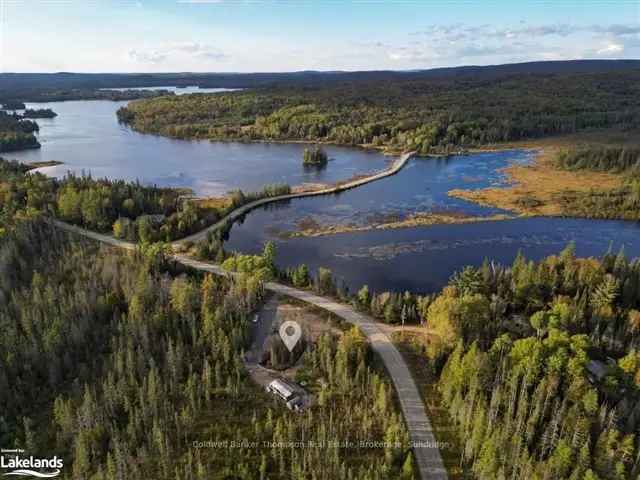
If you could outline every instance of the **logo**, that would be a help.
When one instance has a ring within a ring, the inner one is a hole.
[[[47,478],[53,478],[60,475],[63,464],[63,460],[54,455],[52,458],[38,458],[33,456],[25,457],[18,455],[24,453],[24,450],[18,449],[11,450],[5,449],[0,449],[0,468],[12,470],[2,474],[2,476],[9,477],[24,477]]]
[[[297,322],[289,320],[282,323],[279,329],[279,334],[285,345],[291,353],[300,339],[302,335],[302,330],[300,326]]]

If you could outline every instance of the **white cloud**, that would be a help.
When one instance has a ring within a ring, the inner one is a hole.
[[[602,48],[596,51],[598,55],[607,56],[615,56],[621,54],[624,50],[624,44],[618,43],[612,41]]]
[[[155,49],[132,49],[127,52],[128,59],[134,62],[139,63],[155,64],[160,63],[170,58],[177,60],[195,59],[205,61],[218,61],[225,60],[229,56],[214,47],[196,42],[172,42]]]
[[[197,52],[203,48],[201,44],[194,42],[174,42],[176,43],[169,44],[169,48],[180,51],[183,51],[189,53]]]
[[[443,25],[429,25],[420,31],[411,33],[409,42],[385,46],[388,59],[401,68],[422,68],[477,63],[503,63],[549,59],[554,60],[577,58],[620,58],[624,56],[631,58],[640,48],[640,24],[576,25],[566,23],[544,24],[528,24],[524,21],[512,26],[472,25],[459,24]]]
[[[622,36],[627,35],[635,35],[640,34],[640,24],[627,25],[619,24],[613,24],[605,27],[599,26],[592,26],[592,30],[595,32],[604,33],[609,33],[614,35],[618,35]]]
[[[166,54],[156,51],[142,51],[134,49],[130,49],[127,53],[127,58],[131,61],[136,63],[151,64],[157,64],[162,62],[168,58]]]
[[[225,54],[221,52],[213,51],[200,51],[194,54],[195,58],[199,58],[207,60],[219,61],[224,60],[228,58],[228,55]]]
[[[441,53],[433,49],[429,46],[420,46],[414,45],[410,47],[401,46],[389,49],[387,55],[390,60],[397,62],[431,62],[441,57]]]
[[[487,38],[546,37],[550,36],[565,37],[583,32],[618,35],[629,35],[640,34],[640,25],[636,24],[586,25],[564,24],[531,25],[523,24],[517,27],[507,28],[498,28],[488,25],[468,26],[461,24],[454,24],[450,25],[430,25],[420,31],[411,33],[415,35],[422,35],[455,41],[465,38],[474,38],[483,37]]]
[[[170,49],[180,52],[183,52],[192,55],[193,57],[214,60],[221,60],[227,58],[225,54],[219,50],[213,47],[195,42],[178,42],[170,45]]]

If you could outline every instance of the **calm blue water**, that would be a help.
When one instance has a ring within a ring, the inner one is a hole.
[[[329,268],[354,291],[365,283],[377,291],[390,290],[401,291],[434,292],[443,287],[453,272],[467,265],[480,265],[487,258],[509,265],[521,249],[528,258],[537,259],[560,252],[570,241],[575,241],[578,256],[602,256],[610,246],[617,252],[622,246],[629,257],[640,257],[640,225],[632,222],[552,218],[533,218],[454,225],[439,225],[404,229],[372,231],[312,238],[298,238],[279,240],[252,226],[252,215],[248,216],[244,224],[233,226],[227,248],[254,253],[259,252],[262,244],[267,238],[275,240],[277,248],[277,263],[283,267],[296,266],[304,262],[314,271],[320,266]]]
[[[334,196],[313,197],[294,200],[289,206],[270,207],[252,212],[244,226],[234,229],[231,245],[237,235],[243,235],[244,229],[263,233],[270,239],[282,232],[297,231],[300,220],[310,220],[320,225],[365,225],[377,220],[382,216],[405,217],[411,214],[433,212],[455,212],[473,216],[486,216],[505,212],[501,209],[484,207],[468,201],[449,197],[448,192],[455,188],[473,189],[504,185],[505,178],[499,170],[513,163],[523,164],[532,160],[534,152],[515,150],[440,158],[413,158],[398,174]]]
[[[401,218],[414,213],[450,211],[476,216],[487,216],[501,211],[448,197],[447,192],[454,188],[479,188],[503,184],[504,178],[498,170],[512,163],[525,163],[531,160],[533,152],[513,151],[450,157],[446,159],[415,158],[397,175],[338,195],[294,200],[254,211],[232,228],[226,249],[258,253],[266,240],[275,240],[278,250],[278,262],[282,267],[305,263],[315,270],[320,266],[328,267],[354,290],[365,283],[377,290],[412,290],[429,293],[442,287],[453,272],[468,264],[479,265],[486,257],[504,263],[511,263],[520,249],[533,260],[557,252],[575,240],[579,256],[600,256],[612,245],[615,251],[623,245],[629,257],[640,256],[640,229],[637,223],[550,218],[534,218],[460,225],[440,225],[415,228],[348,233],[314,238],[295,238],[283,240],[279,233],[296,229],[300,220],[311,220],[321,225],[347,224],[364,225],[383,214]],[[30,108],[52,108],[60,115],[53,120],[40,119],[42,149],[12,153],[6,156],[26,161],[60,160],[66,164],[42,170],[57,177],[69,170],[90,172],[96,177],[122,178],[167,186],[188,187],[203,195],[218,195],[236,187],[253,192],[267,183],[279,181],[294,185],[306,182],[332,182],[384,168],[389,160],[381,154],[346,148],[326,147],[332,161],[324,171],[305,170],[301,163],[303,145],[219,143],[183,141],[136,133],[117,123],[115,112],[124,102],[94,101],[73,101],[29,105]]]
[[[238,188],[247,191],[259,191],[266,183],[282,182],[294,185],[305,183],[333,183],[356,175],[384,169],[390,158],[376,152],[329,146],[325,148],[331,160],[325,170],[305,169],[302,164],[302,154],[305,144],[249,144],[175,140],[152,135],[140,134],[117,122],[116,111],[127,102],[97,101],[69,101],[40,104],[28,104],[28,108],[51,108],[59,115],[53,119],[38,119],[42,149],[8,153],[5,157],[27,162],[56,160],[65,164],[41,169],[44,174],[60,177],[70,171],[91,173],[94,177],[121,178],[162,186],[191,188],[199,195],[217,196]]]
[[[480,265],[486,257],[502,263],[511,263],[520,249],[530,258],[536,259],[559,252],[571,241],[576,241],[578,255],[601,256],[611,245],[616,251],[623,245],[628,256],[640,257],[640,225],[631,222],[549,218],[535,218],[453,225],[441,225],[389,230],[376,230],[319,237],[283,239],[281,233],[295,231],[300,220],[312,220],[321,225],[342,224],[365,224],[377,213],[405,216],[412,213],[436,211],[454,211],[476,216],[490,215],[501,211],[450,197],[446,193],[453,188],[481,188],[491,185],[502,185],[505,180],[498,170],[511,163],[525,163],[531,160],[534,152],[509,151],[450,157],[446,159],[414,159],[397,175],[338,195],[294,200],[254,211],[231,229],[226,249],[258,254],[266,240],[274,241],[277,245],[279,265],[288,267],[305,263],[313,269],[323,266],[329,268],[353,290],[365,284],[377,290],[409,290],[427,292],[439,290],[447,281],[453,272],[467,265]]]

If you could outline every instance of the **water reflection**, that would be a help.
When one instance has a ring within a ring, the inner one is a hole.
[[[450,197],[446,193],[453,188],[478,188],[491,185],[503,185],[506,180],[499,171],[510,162],[528,162],[534,153],[512,151],[433,160],[425,159],[412,160],[408,167],[396,176],[335,196],[292,200],[286,204],[252,212],[243,223],[234,225],[226,243],[226,249],[258,254],[266,240],[276,241],[279,264],[284,267],[295,266],[305,262],[312,270],[321,266],[329,268],[353,290],[365,284],[377,290],[408,290],[427,292],[439,290],[453,273],[466,265],[480,265],[486,257],[509,265],[521,250],[532,260],[557,253],[572,241],[576,242],[578,254],[584,256],[601,256],[611,247],[616,251],[622,246],[629,257],[640,257],[640,229],[638,224],[629,222],[554,218],[532,218],[453,225],[443,225],[337,234],[312,238],[284,238],[281,233],[294,230],[303,222],[330,223],[366,223],[371,215],[391,214],[404,215],[427,211],[457,210],[470,215],[487,216],[501,211]]]
[[[306,170],[302,164],[303,144],[249,144],[175,140],[152,135],[140,134],[117,122],[116,111],[127,102],[96,101],[71,101],[40,104],[28,104],[29,108],[51,108],[59,114],[56,118],[37,120],[41,128],[39,136],[42,149],[10,153],[5,156],[26,162],[59,161],[64,165],[40,169],[46,174],[60,177],[71,171],[76,173],[89,172],[95,177],[122,178],[163,186],[192,188],[197,194],[216,196],[238,188],[248,191],[260,190],[267,183],[283,182],[292,185],[307,183],[333,183],[350,178],[355,175],[384,169],[390,159],[377,152],[329,146],[325,150],[333,160],[325,170]]]

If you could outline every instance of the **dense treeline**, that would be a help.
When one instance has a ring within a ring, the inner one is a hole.
[[[48,214],[77,225],[102,232],[112,232],[116,237],[134,241],[150,242],[175,240],[200,230],[220,219],[231,210],[256,199],[290,193],[290,186],[281,184],[267,185],[262,191],[246,194],[239,190],[231,193],[229,204],[219,207],[201,207],[198,202],[185,198],[180,190],[142,185],[138,182],[126,182],[122,180],[94,179],[89,176],[78,176],[70,174],[59,180],[37,173],[28,173],[29,168],[16,162],[0,159],[0,226],[11,224],[16,218],[31,217],[40,213]]]
[[[369,458],[370,463],[369,470],[362,478],[395,478],[403,480],[413,479],[416,474],[413,463],[413,456],[409,447],[409,437],[393,399],[391,386],[372,367],[373,355],[365,337],[355,326],[337,339],[334,335],[326,333],[321,336],[315,347],[307,350],[302,367],[297,374],[297,381],[319,386],[316,392],[318,415],[325,421],[329,420],[329,427],[325,432],[306,424],[309,433],[302,431],[290,438],[307,438],[310,433],[315,439],[325,443],[349,441],[355,445],[343,446],[347,458]],[[317,465],[323,464],[322,455],[328,453],[319,451],[316,457]],[[323,478],[348,478],[343,469],[338,477],[327,476]],[[324,458],[334,462],[338,457],[334,454]],[[296,472],[292,472],[289,478],[297,478]],[[383,440],[385,445],[373,445]],[[380,459],[382,451],[384,458]]]
[[[366,312],[382,322],[393,324],[422,324],[426,321],[428,309],[436,295],[422,295],[406,291],[402,293],[394,292],[372,292],[366,284],[353,296],[344,283],[336,280],[331,270],[321,267],[315,272],[311,272],[306,264],[302,264],[296,267],[283,270],[278,268],[275,260],[276,256],[275,245],[271,242],[266,243],[261,254],[257,255],[230,253],[224,251],[219,237],[213,236],[199,246],[199,250],[210,244],[220,254],[217,258],[225,270],[233,272],[251,273],[264,280],[276,279],[281,282],[290,284],[297,288],[304,289],[311,289],[320,295],[334,297],[346,302],[352,303],[355,307]],[[202,258],[215,258],[206,256]]]
[[[629,262],[623,255],[607,255],[601,260],[575,258],[571,246],[561,254],[533,263],[519,256],[510,269],[487,264],[481,269],[468,268],[464,276],[458,275],[431,304],[427,313],[426,323],[440,339],[440,356],[447,361],[438,384],[444,401],[457,427],[463,448],[463,460],[479,479],[511,478],[570,479],[636,479],[640,471],[640,338],[640,261]]]
[[[581,146],[570,149],[566,149],[559,152],[556,160],[557,164],[560,168],[571,170],[579,170],[583,169],[603,172],[624,173],[633,176],[640,176],[640,148],[627,146]]]
[[[79,100],[97,100],[126,101],[144,98],[150,98],[167,95],[174,95],[174,92],[166,90],[140,90],[136,89],[126,90],[114,90],[94,88],[72,88],[64,89],[52,88],[51,85],[45,85],[35,89],[19,89],[9,97],[6,97],[0,94],[0,98],[18,98],[20,100],[7,100],[10,104],[21,105],[25,108],[23,101],[34,102],[38,103],[43,102],[53,102]]]
[[[198,466],[182,458],[186,446],[185,435],[189,435],[200,414],[209,406],[214,395],[233,401],[242,384],[242,366],[237,354],[245,336],[243,328],[248,312],[259,304],[261,286],[249,278],[231,284],[208,277],[197,283],[185,277],[170,278],[158,270],[160,254],[140,253],[133,257],[98,251],[97,246],[80,243],[41,223],[21,224],[11,235],[3,240],[1,289],[7,301],[1,303],[0,317],[4,334],[0,343],[0,373],[2,416],[0,431],[4,444],[25,447],[31,452],[60,452],[67,461],[65,478],[191,478]]]
[[[133,254],[123,254],[70,236],[41,221],[23,221],[0,239],[0,388],[0,441],[8,448],[24,448],[31,456],[56,454],[65,461],[61,478],[88,479],[152,478],[157,479],[290,478],[413,479],[414,468],[407,437],[389,385],[371,366],[373,359],[362,333],[354,329],[338,338],[326,335],[306,356],[300,374],[318,394],[318,404],[302,415],[291,415],[280,402],[259,391],[246,376],[241,355],[246,343],[250,313],[260,305],[263,293],[260,280],[247,274],[231,280],[211,276],[197,277],[177,273],[159,246],[149,246]],[[243,440],[257,445],[195,448],[194,441],[229,442]],[[346,446],[336,443],[361,440],[387,443],[375,448]],[[286,442],[314,442],[313,446],[290,447]]]
[[[57,116],[57,115],[52,109],[48,108],[46,109],[25,109],[21,116],[24,118],[29,118],[33,119],[42,118],[53,118]]]
[[[596,190],[585,192],[568,191],[558,195],[558,200],[565,216],[576,216],[588,218],[611,219],[618,219],[640,221],[640,181],[635,181],[616,189],[604,191]]]
[[[587,170],[620,174],[624,176],[625,182],[621,187],[609,190],[592,190],[587,192],[567,191],[560,194],[557,199],[565,214],[569,216],[578,216],[590,218],[640,220],[640,148],[627,146],[582,146],[558,152],[556,163],[560,168],[570,170]]]
[[[70,174],[60,180],[37,173],[28,173],[29,167],[15,162],[0,159],[0,223],[7,225],[20,218],[32,217],[40,213],[48,214],[78,225],[103,232],[111,231],[113,223],[124,217],[136,222],[137,228],[134,238],[150,241],[162,236],[170,238],[174,235],[180,235],[192,228],[199,228],[206,221],[194,213],[190,202],[180,202],[180,191],[154,187],[119,180],[95,179],[88,176],[80,177]]]
[[[34,134],[39,129],[37,123],[30,120],[23,120],[20,116],[8,113],[4,111],[0,111],[0,152],[6,152],[41,147]]]
[[[28,175],[29,166],[15,161],[6,161],[0,157],[0,235],[6,227],[11,227],[19,220],[35,216],[49,211],[54,202],[54,180],[41,174]]]
[[[479,78],[402,78],[391,81],[386,80],[342,82],[316,87],[283,86],[225,94],[169,97],[134,102],[119,111],[119,118],[138,130],[180,138],[196,138],[250,140],[294,140],[321,141],[352,145],[365,144],[418,151],[422,153],[445,152],[462,147],[574,132],[588,128],[631,127],[640,125],[640,72],[597,74],[511,75],[489,80]]]
[[[640,260],[629,261],[622,251],[617,254],[608,253],[601,260],[576,258],[572,244],[560,254],[533,263],[520,255],[509,268],[486,261],[480,268],[468,267],[453,275],[449,284],[439,295],[421,296],[409,293],[372,293],[365,285],[353,298],[337,288],[330,272],[322,268],[313,279],[305,265],[277,274],[300,288],[311,288],[324,295],[337,295],[385,321],[424,324],[432,341],[424,359],[439,378],[438,387],[457,430],[462,447],[462,462],[479,479],[514,478],[613,480],[638,478],[640,468]],[[239,271],[252,271],[252,267],[265,268],[265,259],[273,256],[265,252],[261,257],[239,256],[235,261]]]

